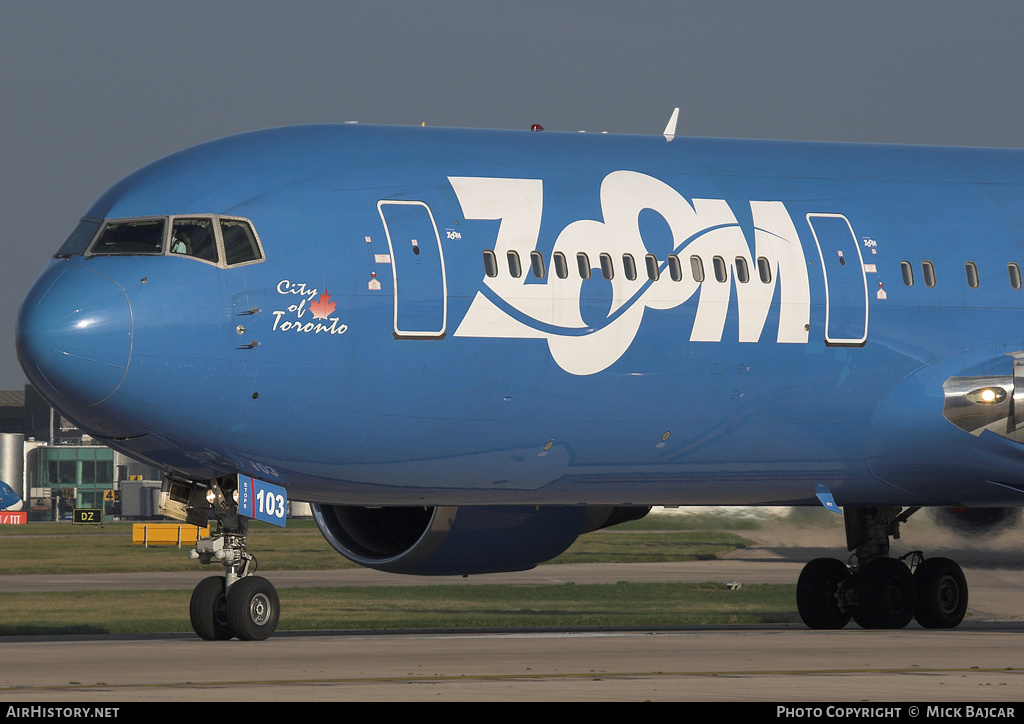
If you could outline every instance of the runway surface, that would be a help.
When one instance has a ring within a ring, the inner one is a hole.
[[[1019,552],[1024,535],[1015,530],[970,551],[957,539],[932,540],[935,554],[949,555],[963,563],[972,592],[968,618],[956,631],[928,631],[913,625],[901,631],[863,631],[852,624],[842,631],[815,632],[796,625],[699,627],[665,630],[526,631],[399,633],[279,633],[266,642],[204,642],[191,635],[26,637],[0,638],[0,699],[6,702],[307,701],[336,700],[391,701],[468,701],[475,700],[606,701],[641,700],[835,702],[1010,702],[1024,699],[1024,606]],[[726,560],[675,564],[548,566],[499,578],[537,582],[643,580],[769,582],[795,582],[803,562],[823,552],[799,538],[799,531],[785,531]],[[2,590],[40,590],[44,588],[189,588],[209,570],[186,575],[3,577]],[[440,582],[357,570],[321,572],[266,572],[276,586]],[[450,580],[468,585],[497,580],[489,576]]]

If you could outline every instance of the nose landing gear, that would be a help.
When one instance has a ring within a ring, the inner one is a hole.
[[[165,481],[161,499],[161,512],[192,524],[205,525],[212,511],[220,526],[212,538],[200,540],[188,556],[206,565],[216,561],[224,566],[225,575],[207,577],[194,588],[190,603],[190,620],[195,634],[206,640],[264,640],[275,632],[280,616],[280,602],[275,588],[267,579],[254,575],[257,566],[255,557],[247,552],[245,543],[249,519],[240,515],[233,494],[238,480],[230,476],[213,480],[195,482],[169,478]]]
[[[267,580],[250,572],[255,569],[255,558],[244,551],[244,533],[221,531],[209,539],[199,541],[195,550],[190,553],[190,557],[197,558],[205,565],[217,560],[225,566],[225,575],[206,578],[194,589],[190,604],[190,620],[197,635],[206,640],[226,640],[234,637],[243,640],[264,640],[275,632],[280,614],[280,602],[275,587]]]

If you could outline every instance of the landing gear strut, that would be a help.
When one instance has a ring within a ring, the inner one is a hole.
[[[889,537],[899,538],[899,528],[918,508],[903,510],[897,507],[855,508],[850,506],[844,510],[848,549],[854,552],[855,565],[848,566],[835,559],[823,558],[813,560],[802,569],[797,586],[797,605],[801,618],[808,627],[816,629],[838,629],[846,625],[851,617],[863,628],[874,629],[904,628],[914,618],[924,628],[955,628],[966,614],[968,595],[966,580],[960,566],[948,558],[926,558],[918,551],[897,559],[889,557]]]
[[[165,480],[161,497],[161,513],[202,527],[207,524],[211,511],[216,517],[220,526],[211,538],[200,540],[188,556],[206,565],[216,561],[224,566],[225,576],[212,576],[201,581],[194,589],[190,604],[190,621],[196,634],[206,640],[226,640],[234,637],[243,640],[265,640],[276,630],[280,613],[280,602],[274,586],[264,578],[254,575],[257,566],[255,558],[246,551],[245,542],[249,519],[240,515],[233,494],[237,487],[237,479],[233,476],[195,482],[171,478]]]

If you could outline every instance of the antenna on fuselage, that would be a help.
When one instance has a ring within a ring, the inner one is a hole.
[[[677,125],[679,112],[679,108],[677,106],[673,112],[665,129],[664,134],[666,141],[671,142],[675,136]]]

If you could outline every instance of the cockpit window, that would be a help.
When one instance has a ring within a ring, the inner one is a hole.
[[[112,221],[107,223],[91,251],[92,255],[121,255],[162,254],[165,223],[165,218],[126,221]]]
[[[173,221],[169,250],[171,254],[190,256],[216,263],[218,258],[212,218],[177,218]]]
[[[83,219],[76,227],[62,245],[56,255],[60,257],[64,257],[82,253],[95,235],[102,222],[95,220]]]
[[[189,258],[220,266],[233,266],[258,262],[264,259],[261,244],[250,220],[237,217],[224,217],[214,214],[187,215],[107,220],[83,219],[61,247],[56,256],[65,257],[77,254],[114,256],[147,255],[163,255]]]
[[[237,219],[221,219],[220,224],[227,265],[233,265],[262,260],[262,254],[254,232],[248,221]]]

